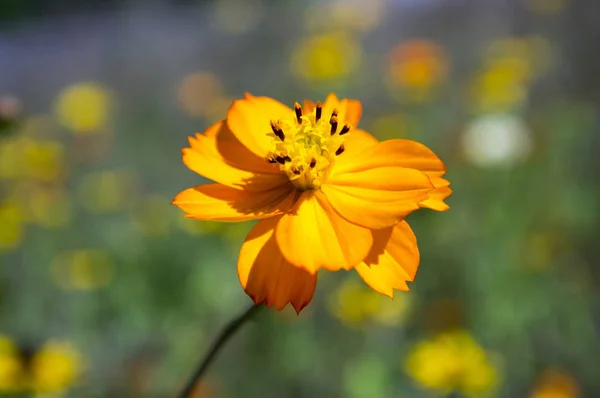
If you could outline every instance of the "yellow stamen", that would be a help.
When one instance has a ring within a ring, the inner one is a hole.
[[[345,124],[337,135],[338,122],[338,110],[334,108],[329,118],[322,118],[323,108],[321,102],[317,103],[313,111],[304,115],[300,105],[297,101],[294,105],[294,113],[288,120],[270,121],[272,133],[268,133],[273,138],[273,147],[266,159],[271,163],[278,163],[281,170],[286,173],[291,182],[301,191],[317,189],[325,182],[332,166],[335,162],[335,158],[345,151],[343,135],[348,133],[351,129],[350,124]]]

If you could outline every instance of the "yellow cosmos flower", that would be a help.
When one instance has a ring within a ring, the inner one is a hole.
[[[238,262],[238,274],[244,290],[257,304],[263,302],[280,310],[290,302],[298,313],[311,301],[320,269],[332,271],[355,269],[371,288],[392,298],[394,289],[408,290],[407,281],[413,281],[420,260],[416,239],[405,219],[408,214],[422,207],[443,211],[449,208],[443,200],[451,194],[450,183],[442,177],[446,171],[444,164],[430,149],[416,142],[398,139],[380,142],[368,133],[357,128],[362,110],[361,102],[348,99],[340,100],[331,93],[322,104],[305,101],[303,106],[296,102],[293,110],[272,99],[246,94],[245,98],[234,101],[225,119],[190,139],[190,147],[183,149],[183,161],[192,170],[217,183],[200,185],[183,191],[172,202],[187,213],[186,218],[231,222],[259,219],[242,246]]]
[[[468,396],[481,396],[490,392],[497,385],[499,376],[496,368],[490,360],[490,356],[473,338],[467,331],[455,330],[436,335],[433,339],[422,341],[416,344],[405,359],[404,366],[407,373],[423,387],[445,393],[458,392]]]

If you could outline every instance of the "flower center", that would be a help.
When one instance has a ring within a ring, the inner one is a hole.
[[[326,179],[332,166],[335,162],[335,158],[344,152],[344,135],[350,131],[351,127],[348,123],[338,127],[338,112],[335,108],[331,114],[326,116],[322,114],[322,106],[319,101],[311,112],[303,115],[302,108],[297,101],[294,105],[295,118],[287,120],[272,120],[270,123],[272,131],[268,134],[273,140],[274,149],[268,153],[267,160],[271,163],[279,163],[280,169],[285,172],[296,188],[303,191],[307,190],[318,189]]]

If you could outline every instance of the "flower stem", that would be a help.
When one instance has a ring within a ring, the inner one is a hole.
[[[180,398],[187,398],[191,397],[197,383],[204,374],[218,354],[221,349],[235,333],[239,329],[259,311],[264,306],[260,305],[253,305],[243,313],[231,321],[222,330],[214,342],[212,343],[211,348],[199,364],[196,370],[184,388],[178,396]]]

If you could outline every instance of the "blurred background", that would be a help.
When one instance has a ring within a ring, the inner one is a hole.
[[[600,4],[595,0],[287,0],[149,1],[1,0],[0,5],[0,395],[48,397],[171,397],[180,389],[220,328],[251,303],[238,282],[235,259],[251,223],[223,224],[188,220],[169,202],[181,190],[204,181],[181,163],[181,151],[190,135],[223,118],[232,100],[247,92],[274,97],[290,105],[305,98],[322,101],[329,92],[363,101],[364,113],[360,126],[382,139],[409,138],[426,143],[447,163],[454,192],[449,213],[417,212],[408,219],[420,242],[421,267],[410,293],[399,292],[393,301],[368,289],[354,273],[321,273],[315,299],[298,317],[292,309],[264,311],[229,343],[196,392],[196,397],[346,397],[350,398],[491,397],[569,398],[600,396],[600,276],[599,259],[600,85]]]

